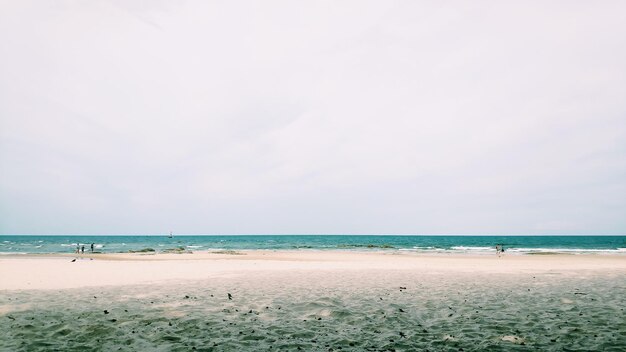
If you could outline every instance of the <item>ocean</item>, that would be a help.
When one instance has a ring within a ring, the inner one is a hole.
[[[30,254],[61,253],[73,253],[78,245],[85,245],[85,251],[89,251],[93,242],[95,251],[106,253],[118,253],[136,251],[145,251],[164,252],[170,250],[201,251],[234,250],[343,250],[376,251],[406,251],[430,253],[463,253],[486,254],[495,252],[495,244],[502,244],[507,253],[524,254],[561,253],[583,254],[594,253],[626,255],[626,236],[499,236],[487,235],[483,236],[437,235],[175,235],[171,238],[165,235],[0,235],[0,253],[5,254],[17,253]]]

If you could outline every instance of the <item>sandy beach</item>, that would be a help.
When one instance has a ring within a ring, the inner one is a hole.
[[[257,251],[241,251],[203,252],[179,254],[140,254],[136,253],[88,254],[7,255],[0,257],[0,290],[41,289],[61,289],[100,286],[158,283],[170,280],[199,280],[225,276],[248,276],[253,272],[283,274],[312,271],[353,272],[367,275],[369,271],[399,271],[429,275],[455,276],[459,275],[494,274],[520,275],[554,273],[575,276],[599,274],[626,274],[626,256],[594,255],[506,255],[501,257],[482,255],[478,256],[443,254],[419,255],[394,252],[314,251]]]
[[[8,328],[0,333],[0,347],[4,350],[47,350],[51,349],[194,350],[220,351],[239,350],[388,350],[409,351],[417,349],[448,350],[495,350],[530,349],[553,350],[621,350],[626,344],[626,257],[605,255],[506,255],[502,257],[459,255],[417,255],[392,252],[302,251],[256,251],[180,254],[9,255],[0,258],[0,317]]]

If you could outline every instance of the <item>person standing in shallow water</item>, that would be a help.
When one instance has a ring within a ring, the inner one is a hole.
[[[501,256],[503,252],[503,248],[501,244],[497,244],[496,247],[496,253],[499,258]]]
[[[94,244],[93,242],[90,246],[91,253],[95,252],[94,251]]]
[[[85,248],[83,244],[81,247],[81,254],[84,254],[84,248]]]

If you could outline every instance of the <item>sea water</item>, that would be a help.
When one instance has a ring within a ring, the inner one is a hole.
[[[85,252],[90,251],[90,245],[94,243],[94,251],[106,253],[117,253],[150,249],[159,252],[175,249],[189,251],[244,250],[337,250],[382,251],[405,251],[435,253],[441,252],[486,254],[495,252],[495,244],[501,244],[507,253],[526,254],[557,253],[594,253],[626,255],[626,236],[500,236],[486,235],[482,236],[440,235],[174,235],[171,239],[168,234],[157,235],[0,235],[0,253],[6,254],[13,253],[73,253],[77,246],[85,246]]]

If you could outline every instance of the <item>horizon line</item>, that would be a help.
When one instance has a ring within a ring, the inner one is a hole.
[[[615,234],[595,233],[591,234],[571,233],[548,234],[516,233],[507,234],[499,233],[414,233],[329,233],[241,233],[237,234],[229,233],[222,234],[218,233],[171,233],[175,236],[626,236],[626,234]],[[97,233],[93,234],[87,233],[48,233],[44,234],[22,233],[2,233],[0,236],[169,236],[169,233]]]

